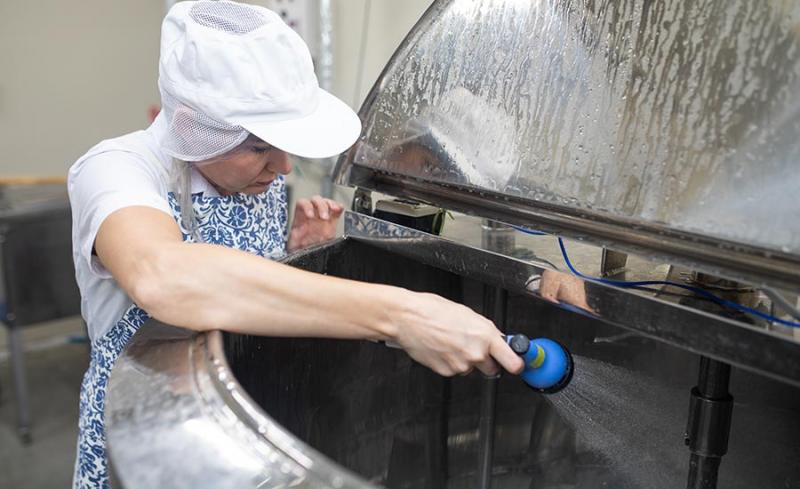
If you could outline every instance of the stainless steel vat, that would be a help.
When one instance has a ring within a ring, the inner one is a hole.
[[[637,294],[622,297],[616,289],[599,284],[585,284],[590,306],[613,314],[606,318],[542,300],[528,284],[545,271],[540,267],[350,212],[346,238],[291,258],[291,264],[318,272],[436,292],[477,309],[506,329],[555,338],[567,345],[578,359],[575,398],[536,395],[514,377],[503,377],[497,386],[492,487],[580,488],[584,487],[657,488],[683,485],[690,459],[683,442],[689,395],[701,353],[735,364],[731,389],[737,397],[730,448],[720,471],[720,487],[778,487],[785,481],[800,482],[800,469],[795,462],[800,446],[798,344],[718,316]],[[256,338],[214,332],[203,336],[151,322],[136,335],[112,374],[107,413],[112,464],[124,487],[389,487],[477,487],[484,379],[477,374],[446,380],[413,363],[403,352],[368,342]],[[762,352],[764,362],[781,362],[794,376],[763,375],[776,365],[754,362],[751,351]]]
[[[800,342],[767,324],[672,289],[638,291],[572,279],[570,286],[581,300],[546,300],[542,291],[554,275],[553,264],[510,256],[517,250],[507,238],[505,253],[480,248],[480,224],[473,228],[477,235],[450,240],[371,218],[370,191],[380,191],[503,222],[522,225],[657,260],[624,265],[631,276],[653,276],[656,262],[762,287],[800,291],[800,210],[793,196],[800,184],[796,171],[800,128],[795,97],[800,66],[795,2],[708,1],[702,2],[452,0],[435,2],[399,48],[362,108],[363,138],[338,162],[337,181],[359,188],[341,240],[287,258],[290,264],[318,272],[435,292],[473,307],[507,330],[554,338],[568,346],[576,356],[575,380],[562,393],[543,398],[511,376],[491,381],[476,375],[445,380],[412,363],[403,352],[368,342],[256,338],[219,333],[195,334],[150,322],[134,338],[111,376],[106,414],[111,462],[124,487],[495,488],[616,488],[715,487],[720,452],[709,440],[729,442],[719,471],[719,488],[792,487],[800,485]],[[720,406],[734,406],[729,434],[727,428]],[[505,231],[489,223],[483,228],[495,238]],[[722,384],[717,398],[708,387]]]

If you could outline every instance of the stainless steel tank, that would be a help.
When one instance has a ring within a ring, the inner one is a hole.
[[[664,278],[659,263],[669,263],[673,281],[684,269],[701,285],[739,301],[763,288],[800,291],[800,209],[793,195],[800,187],[796,169],[800,129],[795,97],[800,67],[796,4],[788,2],[544,2],[451,0],[434,2],[394,55],[361,110],[364,130],[358,143],[338,162],[337,181],[359,188],[341,240],[287,257],[289,264],[321,273],[439,293],[483,313],[504,330],[554,338],[575,355],[575,378],[563,392],[544,397],[512,376],[488,380],[477,374],[445,380],[413,362],[401,351],[370,342],[261,338],[216,332],[197,334],[151,322],[138,332],[111,374],[106,416],[112,466],[123,487],[526,488],[796,487],[800,481],[800,344],[791,332],[674,288],[638,291],[570,277],[571,293],[556,299],[543,292],[558,274],[552,261],[522,253],[504,234],[505,252],[481,248],[481,233],[506,233],[502,226],[477,224],[447,238],[372,217],[371,190],[572,238],[645,257],[627,265],[628,276]]]

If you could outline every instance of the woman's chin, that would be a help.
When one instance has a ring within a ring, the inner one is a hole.
[[[251,185],[241,190],[240,193],[248,195],[256,195],[264,192],[268,189],[272,182],[264,184],[257,184]]]

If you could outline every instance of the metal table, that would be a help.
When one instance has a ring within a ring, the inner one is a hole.
[[[30,441],[31,423],[29,412],[28,390],[24,364],[24,350],[21,337],[22,328],[46,321],[80,314],[80,296],[75,282],[71,248],[71,216],[65,185],[18,185],[14,186],[0,186],[0,253],[2,277],[0,292],[0,318],[8,331],[10,357],[15,389],[18,417],[18,431],[24,441]]]

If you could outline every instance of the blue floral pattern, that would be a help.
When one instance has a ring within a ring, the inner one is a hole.
[[[285,253],[288,217],[286,192],[284,179],[280,176],[264,193],[253,196],[239,194],[221,197],[206,197],[201,193],[192,195],[193,208],[200,236],[206,242],[235,248],[274,259]],[[150,317],[145,311],[133,304],[109,332],[92,343],[90,363],[81,385],[78,449],[73,482],[73,489],[110,488],[108,477],[104,423],[105,394],[111,371],[117,359],[136,332]],[[180,226],[185,241],[193,241],[181,224],[180,208],[174,195],[168,194],[168,200],[174,216]]]
[[[223,197],[219,196],[206,197],[202,194],[193,194],[192,199],[195,216],[202,240],[207,243],[218,244],[243,250],[247,250],[260,256],[277,258],[285,252],[288,214],[284,178],[277,178],[268,190],[256,198],[241,193]],[[180,207],[174,195],[169,193],[169,202],[174,214],[180,216]],[[188,231],[180,225],[185,240],[191,241]]]

